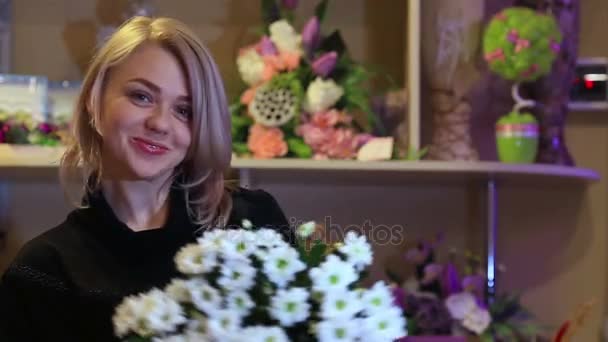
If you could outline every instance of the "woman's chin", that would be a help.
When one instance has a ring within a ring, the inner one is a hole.
[[[130,173],[135,180],[149,180],[147,181],[163,180],[163,181],[169,178],[173,173],[174,167],[169,165],[163,167],[157,164],[155,165],[131,165],[130,169],[132,169]]]

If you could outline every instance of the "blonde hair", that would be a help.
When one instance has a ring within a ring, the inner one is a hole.
[[[146,43],[155,43],[171,52],[178,60],[189,79],[193,114],[191,124],[192,142],[184,160],[173,176],[175,183],[184,189],[186,203],[192,221],[202,226],[220,224],[225,225],[232,206],[231,197],[224,181],[224,175],[230,169],[231,153],[231,122],[223,83],[218,68],[209,52],[192,31],[178,20],[167,18],[134,17],[122,25],[96,53],[87,71],[75,108],[72,125],[73,141],[68,147],[61,161],[60,178],[64,185],[76,181],[80,186],[81,195],[98,190],[103,173],[101,153],[102,138],[98,128],[100,121],[102,95],[109,70],[119,64],[139,47]]]

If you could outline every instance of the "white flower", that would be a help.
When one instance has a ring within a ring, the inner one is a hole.
[[[338,250],[343,253],[347,256],[348,261],[353,264],[358,271],[360,271],[366,266],[371,265],[372,261],[372,252],[371,247],[364,235],[358,235],[352,231],[348,232],[344,240],[344,244]]]
[[[223,256],[227,259],[238,259],[247,258],[256,251],[256,235],[254,232],[240,229],[238,230],[229,230],[221,241],[220,246]]]
[[[321,316],[325,319],[343,318],[348,319],[353,317],[362,310],[363,306],[358,294],[354,291],[342,290],[344,291],[335,291],[324,294],[321,306]]]
[[[271,316],[280,321],[281,325],[289,327],[296,323],[302,322],[307,319],[309,315],[310,305],[308,302],[309,294],[304,288],[292,288],[287,290],[279,289],[276,294],[271,300],[271,305],[269,309]]]
[[[362,341],[376,341],[380,342],[384,341],[391,342],[399,338],[407,336],[406,325],[406,320],[402,315],[400,310],[395,307],[390,307],[382,311],[378,312],[373,315],[363,319],[363,324]]]
[[[288,21],[283,19],[278,21],[273,22],[269,27],[270,34],[270,38],[280,52],[301,52],[301,35],[296,32],[294,28],[290,25]]]
[[[258,247],[262,247],[266,253],[266,249],[271,248],[284,247],[289,246],[286,241],[284,241],[283,237],[275,230],[267,228],[262,228],[256,231],[256,243]]]
[[[196,275],[211,271],[217,264],[214,253],[206,253],[204,249],[198,244],[188,244],[180,249],[180,250],[176,255],[175,260],[177,268],[180,272],[185,274]]]
[[[322,112],[334,106],[343,95],[345,90],[330,79],[324,80],[319,77],[317,77],[308,87],[304,104],[305,109],[311,113]]]
[[[466,315],[477,307],[476,299],[471,293],[467,292],[463,292],[451,295],[447,298],[445,302],[446,306],[452,317],[457,320],[463,320],[466,316]]]
[[[221,250],[221,243],[225,238],[227,234],[227,231],[222,229],[213,229],[211,230],[205,231],[202,237],[198,238],[197,242],[205,252],[209,253],[213,252],[217,252]]]
[[[249,314],[250,311],[255,305],[248,293],[244,291],[235,291],[228,294],[226,298],[227,308],[233,311],[238,313],[239,315],[243,317]]]
[[[179,304],[159,289],[155,289],[145,294],[142,298],[143,304],[147,312],[147,324],[153,331],[162,332],[173,332],[180,325],[186,323],[186,319],[183,310]]]
[[[287,246],[285,247],[280,247],[269,250],[263,265],[263,271],[274,284],[281,288],[287,286],[288,283],[294,279],[296,274],[306,268],[306,265],[300,260],[298,252],[291,247]]]
[[[289,339],[285,332],[279,327],[252,326],[252,327],[245,328],[242,332],[242,336],[246,336],[246,340],[252,342],[288,342]]]
[[[154,338],[152,342],[211,342],[211,340],[206,336],[198,332],[192,331],[187,331],[183,334],[170,336],[162,338]]]
[[[364,291],[362,296],[362,300],[364,304],[365,310],[368,315],[372,315],[385,310],[392,307],[394,301],[391,290],[389,288],[383,281],[379,281],[374,284],[370,289]]]
[[[358,337],[360,336],[360,327],[361,323],[359,319],[332,319],[321,321],[317,326],[317,335],[319,342],[348,341],[359,341]],[[366,341],[372,341],[371,339]]]
[[[241,329],[241,316],[237,312],[230,310],[218,310],[210,317],[207,323],[208,330],[210,335],[218,341],[224,341],[228,339]]]
[[[165,293],[174,300],[181,303],[186,303],[191,302],[191,297],[189,288],[186,281],[181,279],[173,279],[170,284],[165,287]]]
[[[243,219],[242,222],[241,226],[245,229],[252,229],[253,227],[253,225],[251,221],[247,219]]]
[[[125,298],[122,302],[116,309],[113,318],[114,331],[117,337],[123,337],[127,335],[132,331],[134,331],[138,324],[139,317],[142,313],[143,309],[140,300],[135,296],[130,296]],[[143,336],[152,332],[144,332]]]
[[[218,284],[228,291],[249,290],[254,284],[255,280],[256,270],[250,263],[250,259],[229,259],[221,267],[220,271],[221,275],[218,280]]]
[[[237,57],[237,67],[242,79],[246,83],[251,86],[255,85],[259,83],[263,80],[263,73],[265,68],[265,64],[263,58],[253,49],[249,49]]]
[[[352,283],[357,280],[357,275],[352,264],[341,260],[334,254],[328,256],[326,260],[318,267],[311,269],[309,273],[310,277],[313,282],[313,289],[323,292],[329,292],[337,290],[343,290]]]
[[[487,329],[491,322],[491,318],[490,313],[486,310],[477,306],[474,309],[468,312],[462,321],[462,325],[467,329],[479,335],[480,335]]]
[[[296,231],[298,236],[302,238],[307,238],[313,234],[315,232],[316,228],[316,224],[313,220],[308,222],[304,223],[299,226]]]
[[[159,289],[154,289],[149,292],[135,296],[128,296],[117,308],[113,320],[115,332],[118,337],[123,337],[133,332],[141,336],[150,336],[154,334],[161,334],[174,332],[179,325],[186,323],[183,311],[180,305]]]
[[[212,315],[220,309],[222,298],[218,290],[213,287],[203,280],[199,279],[192,279],[187,282],[188,289],[189,289],[192,301],[196,308],[202,311],[208,315]]]

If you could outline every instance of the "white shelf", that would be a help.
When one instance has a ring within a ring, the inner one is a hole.
[[[233,162],[233,168],[241,170],[252,170],[258,172],[271,172],[280,171],[284,173],[295,172],[301,173],[306,172],[338,172],[345,177],[353,173],[361,173],[365,174],[374,173],[378,176],[386,174],[388,176],[397,174],[402,177],[423,181],[428,180],[452,180],[495,179],[520,180],[524,179],[533,180],[543,179],[548,180],[566,180],[597,181],[600,177],[594,170],[576,167],[540,164],[510,164],[498,162],[468,162],[458,161],[454,162],[440,161],[392,161],[362,162],[343,160],[322,160],[318,161],[310,160],[288,159],[258,160],[254,159],[238,159]],[[379,176],[374,178],[379,180]]]
[[[533,178],[582,180],[583,181],[596,181],[600,178],[597,172],[585,168],[538,164],[509,164],[497,162],[470,162],[458,161],[454,162],[438,161],[391,161],[361,162],[350,160],[275,159],[268,160],[238,158],[233,160],[232,165],[234,169],[261,172],[273,172],[280,171],[287,176],[292,173],[309,173],[338,172],[346,177],[355,173],[363,176],[372,173],[378,175],[398,174],[402,177],[424,180],[429,178],[434,179],[473,179],[480,178],[511,179]],[[0,175],[8,175],[32,169],[56,169],[64,149],[60,147],[55,148],[49,147],[5,145],[0,144]]]

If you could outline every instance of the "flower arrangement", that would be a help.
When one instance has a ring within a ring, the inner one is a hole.
[[[177,268],[185,277],[173,280],[165,289],[153,289],[146,293],[127,297],[116,309],[113,321],[116,335],[127,341],[231,341],[247,336],[247,341],[391,341],[406,335],[405,320],[401,311],[394,305],[389,286],[379,281],[369,289],[361,289],[357,284],[366,267],[372,263],[372,250],[365,237],[349,232],[342,243],[330,246],[318,240],[308,250],[300,239],[296,248],[286,243],[276,231],[264,228],[253,230],[250,222],[245,220],[239,229],[218,229],[205,232],[196,243],[184,246],[175,257]],[[314,223],[308,223],[297,228],[301,236],[309,236],[314,229]]]
[[[484,342],[495,341],[530,340],[538,334],[539,329],[532,321],[532,316],[520,305],[518,295],[503,294],[488,302],[485,296],[485,286],[486,282],[480,258],[470,253],[464,253],[464,269],[458,270],[459,259],[456,251],[451,251],[443,263],[438,261],[437,248],[443,240],[440,236],[430,242],[422,241],[415,247],[407,251],[404,258],[416,268],[415,276],[406,282],[404,287],[397,285],[393,286],[393,295],[397,304],[402,307],[405,315],[408,319],[408,332],[410,336],[415,335],[425,336],[476,335]],[[394,274],[389,272],[389,276],[398,284],[403,282]]]
[[[483,39],[483,47],[486,60],[491,70],[505,79],[519,82],[532,81],[550,72],[553,63],[560,50],[562,36],[555,19],[550,13],[541,13],[525,7],[511,7],[505,9],[494,16],[486,28]]]
[[[19,112],[11,114],[0,110],[0,143],[13,144],[29,144],[47,146],[59,146],[64,136],[65,127],[47,122],[35,122],[29,114],[24,112]]]
[[[371,79],[372,73],[350,57],[338,30],[325,36],[321,30],[329,0],[320,1],[313,16],[306,23],[300,32],[293,25],[294,10],[299,1],[262,0],[264,23],[263,33],[257,42],[240,50],[236,63],[241,77],[247,88],[231,107],[232,120],[233,150],[236,155],[264,158],[290,157],[324,159],[355,159],[360,148],[374,138],[370,133],[378,121],[371,109],[366,82]],[[367,120],[357,120],[362,112],[366,115]],[[390,142],[386,147],[392,152],[393,146]]]

